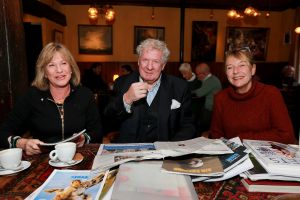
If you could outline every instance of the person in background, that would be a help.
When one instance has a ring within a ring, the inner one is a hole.
[[[85,143],[93,142],[98,143],[102,141],[102,126],[97,107],[94,100],[94,95],[89,89],[85,88],[80,85],[80,71],[74,59],[69,51],[64,45],[57,43],[49,43],[44,47],[39,56],[36,65],[36,76],[27,92],[22,96],[14,107],[9,116],[0,127],[0,144],[1,148],[15,147],[22,148],[27,155],[32,155],[41,153],[41,149],[39,145],[45,142],[57,142],[67,138],[74,134],[86,129],[86,133],[80,136],[77,142],[77,146],[81,146]],[[19,137],[24,133],[20,130],[30,131],[31,139]]]
[[[103,67],[102,63],[98,62],[94,62],[90,68],[91,69],[86,70],[83,77],[82,84],[87,87],[91,89],[95,94],[102,93],[106,93],[108,90],[108,86],[102,78],[101,74],[102,72],[102,67]]]
[[[197,120],[199,130],[198,130],[200,134],[209,130],[210,128],[211,118],[212,114],[213,104],[215,94],[221,90],[222,86],[220,80],[210,72],[210,67],[205,63],[201,63],[196,66],[195,70],[197,78],[202,81],[202,85],[201,87],[197,89],[192,91],[192,94],[194,94],[198,97],[205,97],[205,102],[200,114],[199,118]]]
[[[126,143],[139,142],[172,141],[186,140],[195,137],[195,128],[193,124],[193,120],[191,108],[191,95],[186,81],[171,75],[164,74],[163,71],[168,59],[170,53],[165,43],[155,39],[146,39],[137,47],[138,61],[138,70],[126,76],[120,76],[115,82],[112,101],[108,105],[105,110],[105,114],[119,120],[120,126],[119,133],[114,142]]]
[[[179,68],[180,73],[181,71],[182,76],[188,83],[191,90],[194,90],[201,87],[202,83],[200,80],[198,80],[195,74],[195,73],[192,72],[192,69],[189,63],[182,63]]]
[[[298,85],[296,80],[295,77],[295,68],[293,66],[289,65],[285,66],[282,70],[282,88],[284,89],[288,89],[290,88]]]
[[[129,74],[133,72],[133,70],[131,66],[132,65],[124,64],[126,65],[122,65],[121,68],[120,74],[121,76],[124,75]]]
[[[273,86],[263,84],[252,79],[256,71],[256,66],[253,61],[250,49],[246,48],[242,48],[240,49],[232,50],[226,54],[225,68],[227,77],[231,85],[231,86],[218,93],[215,97],[212,121],[211,130],[211,137],[214,138],[221,138],[219,137],[231,138],[238,136],[242,139],[267,140],[285,143],[294,143],[295,141],[292,125],[283,99],[278,89]]]

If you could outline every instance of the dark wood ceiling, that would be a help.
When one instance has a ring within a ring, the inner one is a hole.
[[[127,5],[144,6],[167,7],[180,7],[193,8],[216,9],[229,9],[233,8],[238,9],[242,9],[249,5],[250,5],[260,10],[269,11],[282,11],[291,8],[295,8],[300,6],[300,0],[56,0],[64,5],[85,5],[96,4],[103,5],[107,4],[116,5]]]

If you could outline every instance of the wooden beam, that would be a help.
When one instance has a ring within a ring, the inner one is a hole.
[[[25,13],[39,17],[43,17],[55,22],[63,26],[67,26],[66,17],[66,16],[58,11],[47,5],[39,1],[35,0],[24,0],[26,1],[22,1],[23,5],[23,12]]]

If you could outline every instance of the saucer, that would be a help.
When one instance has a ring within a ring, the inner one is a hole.
[[[30,168],[31,163],[28,161],[21,161],[21,165],[22,167],[20,169],[16,170],[4,170],[0,171],[0,176],[3,175],[8,175],[20,172],[28,168],[29,166]]]
[[[58,161],[49,160],[49,165],[53,166],[54,167],[67,167],[75,165],[80,163],[83,159],[79,159],[81,160],[72,160],[73,163],[69,163]],[[74,161],[76,162],[73,162]]]

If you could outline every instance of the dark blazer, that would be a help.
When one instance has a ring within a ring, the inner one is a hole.
[[[57,106],[53,100],[49,90],[43,91],[40,90],[35,87],[30,87],[26,92],[19,100],[6,120],[0,125],[0,147],[8,148],[8,142],[7,138],[10,136],[22,136],[23,131],[30,131],[31,136],[35,139],[39,139],[45,142],[56,142],[62,140],[62,128],[64,127],[65,138],[72,136],[72,134],[79,132],[84,129],[86,129],[87,134],[91,136],[91,141],[89,142],[97,143],[101,142],[103,133],[101,119],[95,102],[93,93],[89,89],[80,86],[76,87],[72,87],[70,94],[66,99],[64,103],[64,126],[62,126],[62,121]]]
[[[158,112],[159,121],[158,128],[159,135],[156,141],[176,141],[190,139],[195,137],[196,133],[193,121],[193,117],[191,109],[191,94],[186,81],[171,75],[167,75],[163,73],[161,79],[160,87],[157,95],[159,95]],[[138,101],[134,102],[131,107],[131,113],[126,112],[123,101],[123,95],[129,88],[132,83],[139,81],[139,72],[134,72],[132,73],[121,77],[117,79],[114,85],[114,96],[105,109],[104,114],[107,116],[118,120],[120,124],[120,133],[118,138],[113,142],[145,142],[141,140],[137,141],[138,136],[137,135],[140,116],[139,112],[143,112],[141,103]],[[172,98],[173,99],[181,103],[180,107],[176,109],[171,109]]]

